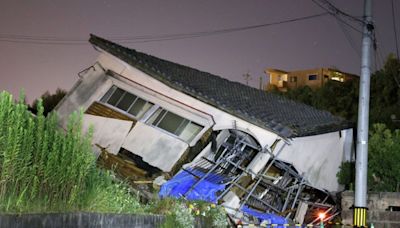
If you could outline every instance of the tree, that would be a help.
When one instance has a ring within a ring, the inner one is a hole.
[[[392,192],[399,191],[400,185],[400,130],[396,130],[392,131],[383,124],[375,124],[370,132],[368,157],[369,155],[368,168],[368,185],[371,191],[388,191]]]
[[[43,113],[45,116],[52,111],[61,100],[66,94],[67,93],[65,90],[58,88],[57,89],[55,93],[56,94],[51,94],[47,91],[43,94],[42,94],[40,98],[35,100],[29,108],[29,109],[32,113],[37,114],[37,106],[39,102],[39,99],[41,99],[43,104],[44,111]]]
[[[392,116],[396,119],[400,119],[400,61],[393,55],[389,55],[387,59],[383,68],[372,75],[371,82],[370,119],[370,123],[384,123],[391,129],[400,129],[400,122],[393,121]]]
[[[389,129],[383,124],[374,124],[370,131],[368,149],[368,191],[379,191],[396,192],[400,191],[400,130],[395,130],[393,131]],[[355,179],[355,162],[343,162],[337,175],[339,183],[345,186],[346,189],[351,189]]]
[[[313,105],[314,93],[314,92],[310,87],[306,86],[304,87],[303,87],[291,90],[290,89],[287,93],[281,92],[281,94],[291,99],[299,101],[308,105]]]

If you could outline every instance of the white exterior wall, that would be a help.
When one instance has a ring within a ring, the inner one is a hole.
[[[352,152],[348,144],[352,137],[352,129],[348,129],[346,130],[342,130],[342,136],[339,138],[339,132],[334,132],[313,136],[294,138],[290,145],[284,148],[278,157],[281,160],[290,163],[297,169],[300,174],[304,174],[306,179],[312,186],[330,191],[339,191],[339,185],[337,181],[336,175],[339,170],[339,167],[342,161],[349,157]]]
[[[143,160],[153,166],[157,167],[166,172],[170,172],[174,165],[180,158],[189,146],[185,142],[167,134],[163,134],[157,129],[148,125],[138,122],[135,126],[125,139],[122,147],[128,150],[137,155],[141,156]]]
[[[87,132],[91,126],[93,130],[92,144],[97,144],[105,148],[109,152],[115,155],[117,155],[123,143],[125,138],[128,134],[132,126],[133,122],[131,121],[122,120],[92,115],[84,114],[83,119],[83,123],[82,127],[83,131]],[[99,155],[101,151],[97,146],[92,146],[96,154]]]
[[[55,109],[57,112],[60,119],[59,121],[61,125],[65,128],[68,120],[69,115],[73,112],[78,110],[81,108],[85,110],[95,101],[101,96],[105,93],[112,84],[111,80],[108,80],[102,68],[97,64],[92,67],[88,68],[85,75],[81,78],[78,81],[74,86],[62,100],[58,104]]]

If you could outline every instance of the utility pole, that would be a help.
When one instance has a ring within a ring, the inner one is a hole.
[[[371,47],[374,27],[372,20],[372,0],[364,0],[364,11],[363,26],[362,45],[361,68],[361,73],[359,89],[359,98],[358,117],[357,136],[356,159],[355,195],[353,223],[354,227],[367,227],[366,223],[367,211],[367,179],[368,157],[368,136],[370,89],[370,81],[371,71],[370,67],[371,59]]]

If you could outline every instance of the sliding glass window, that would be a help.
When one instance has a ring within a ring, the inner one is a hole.
[[[162,108],[158,108],[148,120],[147,123],[164,130],[177,136],[187,142],[191,142],[204,127],[200,125]]]
[[[140,119],[154,104],[143,99],[135,95],[113,85],[101,99],[100,102],[106,103],[115,107],[134,116],[138,119]]]

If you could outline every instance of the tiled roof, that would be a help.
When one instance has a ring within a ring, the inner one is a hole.
[[[198,99],[217,108],[263,128],[274,132],[281,136],[288,138],[313,135],[331,132],[343,129],[349,128],[349,123],[342,118],[334,116],[328,112],[319,110],[301,103],[296,102],[277,95],[256,89],[237,82],[230,81],[221,77],[205,72],[165,60],[131,49],[122,46],[91,34],[89,42],[101,49],[107,52],[156,79],[173,88]]]

